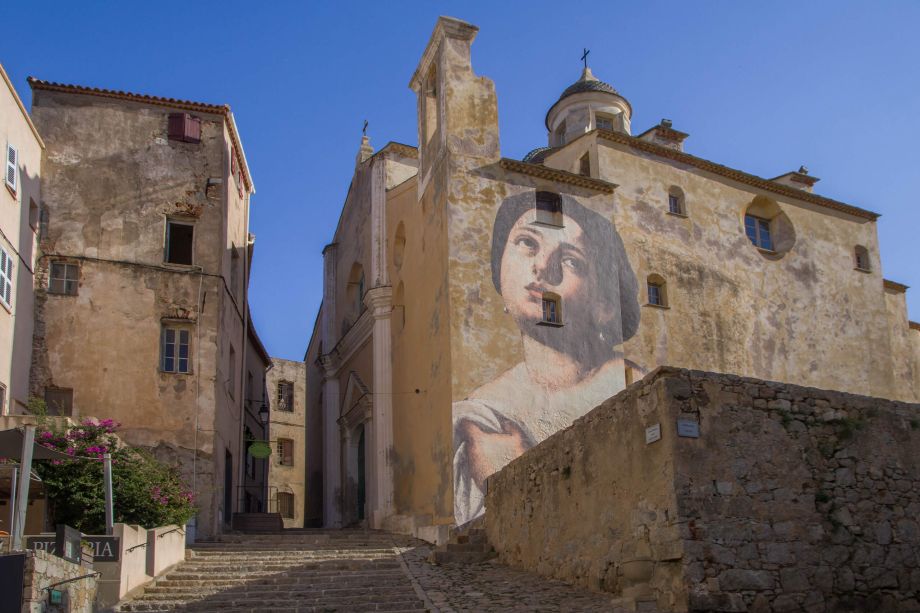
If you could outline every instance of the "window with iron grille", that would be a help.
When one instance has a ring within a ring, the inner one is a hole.
[[[868,250],[862,246],[857,246],[855,249],[855,258],[856,268],[861,271],[870,271],[871,269]]]
[[[78,291],[79,271],[79,265],[75,263],[59,262],[51,262],[50,269],[48,292],[54,294],[73,295],[77,295]]]
[[[279,381],[277,389],[277,406],[278,410],[290,412],[294,410],[294,397],[293,399],[294,386],[292,382],[286,381]]]
[[[0,248],[0,300],[7,308],[12,309],[12,304],[13,259],[5,249]]]
[[[161,343],[161,368],[162,372],[179,373],[191,373],[190,350],[190,329],[183,327],[163,327]]]
[[[294,507],[295,498],[292,493],[279,492],[277,495],[277,501],[278,513],[284,518],[295,518]]]
[[[280,465],[287,466],[294,466],[294,442],[292,439],[280,438],[277,441],[278,461]]]

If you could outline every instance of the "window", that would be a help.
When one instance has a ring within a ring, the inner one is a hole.
[[[277,441],[278,463],[284,466],[294,466],[294,442],[292,439],[280,438]]]
[[[566,123],[564,119],[563,121],[559,123],[554,132],[555,137],[555,141],[554,146],[558,147],[563,145],[566,131]]]
[[[79,265],[75,263],[57,262],[51,262],[50,269],[48,292],[53,294],[74,295],[78,294]]]
[[[588,153],[586,153],[580,158],[579,163],[579,174],[583,176],[590,176],[591,172],[590,167],[590,157]]]
[[[179,373],[190,373],[190,354],[189,350],[190,332],[189,328],[175,327],[165,327],[162,329],[161,368],[162,372]]]
[[[0,248],[0,300],[6,307],[11,309],[12,305],[11,301],[12,297],[13,269],[13,260],[5,249]]]
[[[234,299],[237,299],[239,287],[239,263],[240,257],[238,248],[232,245],[231,252],[231,270],[230,274],[231,278],[231,293]]]
[[[769,220],[748,214],[745,214],[745,230],[748,237],[754,245],[762,249],[773,251],[774,249]]]
[[[867,272],[871,270],[871,267],[868,250],[862,246],[856,246],[854,251],[855,259],[855,266],[857,270],[863,271]]]
[[[675,215],[686,215],[684,195],[681,189],[677,187],[670,187],[668,195],[668,212]]]
[[[10,191],[15,195],[18,190],[18,151],[13,146],[8,144],[7,146],[5,172],[5,182]]]
[[[612,116],[608,115],[596,114],[596,128],[599,129],[611,131],[614,129],[614,121]]]
[[[284,518],[295,518],[294,509],[294,495],[291,493],[279,492],[277,495],[277,501],[278,513]]]
[[[559,325],[562,325],[561,308],[561,300],[559,296],[549,293],[544,293],[542,298],[543,320],[542,318],[543,323]]]
[[[561,199],[559,195],[554,193],[541,191],[536,193],[536,212],[535,221],[539,223],[562,226],[562,212]]]
[[[647,289],[648,305],[662,307],[668,307],[666,282],[660,275],[654,274],[648,277],[647,282]]]
[[[48,415],[61,416],[72,416],[73,412],[73,389],[50,387],[45,389],[45,393],[44,398]]]
[[[167,263],[186,265],[191,265],[193,262],[193,239],[194,227],[193,223],[167,220],[165,257]]]
[[[201,120],[186,113],[170,113],[168,121],[168,135],[169,139],[184,142],[195,143],[199,143],[201,138]]]
[[[235,365],[236,359],[235,347],[230,343],[229,350],[229,358],[228,381],[228,391],[231,398],[235,397],[235,375],[236,369]]]
[[[30,198],[29,217],[29,225],[33,231],[38,231],[39,227],[40,219],[39,208],[33,199]]]
[[[294,386],[292,382],[286,381],[282,381],[278,383],[277,392],[277,409],[283,411],[294,411],[294,397],[293,399]]]
[[[41,207],[39,214],[39,238],[41,239],[46,238],[48,234],[49,219],[50,215],[46,207]]]

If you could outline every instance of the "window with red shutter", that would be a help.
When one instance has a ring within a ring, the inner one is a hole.
[[[199,143],[201,138],[201,120],[186,113],[173,113],[169,115],[168,126],[168,135],[169,139],[192,143]]]

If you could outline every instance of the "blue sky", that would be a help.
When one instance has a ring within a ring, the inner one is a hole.
[[[156,2],[52,2],[33,0],[6,6],[0,58],[28,106],[27,77],[232,105],[256,184],[251,223],[257,238],[251,290],[252,311],[260,334],[273,356],[302,359],[321,297],[321,249],[331,238],[351,175],[365,117],[375,148],[391,140],[416,144],[415,99],[407,85],[439,13],[471,21],[481,29],[473,48],[474,70],[497,83],[502,155],[515,158],[546,142],[543,115],[561,91],[580,75],[582,47],[591,48],[590,63],[596,75],[612,84],[632,102],[635,134],[666,117],[691,136],[684,145],[689,153],[768,178],[805,165],[820,179],[816,192],[883,214],[878,223],[884,276],[917,288],[907,292],[911,319],[920,320],[920,283],[915,242],[920,221],[920,123],[914,115],[920,110],[920,36],[920,2],[538,2]]]

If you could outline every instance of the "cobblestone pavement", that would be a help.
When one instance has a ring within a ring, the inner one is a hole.
[[[494,560],[480,564],[456,564],[434,565],[426,562],[432,546],[419,541],[403,541],[398,548],[407,571],[431,611],[444,613],[505,611],[572,612],[598,612],[625,613],[626,609],[613,606],[611,596],[587,591],[531,573],[507,567]]]

